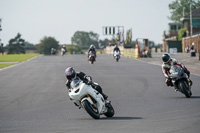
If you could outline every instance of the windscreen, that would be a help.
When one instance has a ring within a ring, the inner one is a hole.
[[[74,89],[80,88],[79,87],[81,80],[79,79],[74,79],[71,83],[71,87]]]
[[[175,73],[180,71],[181,69],[181,67],[177,65],[175,65],[171,67],[170,72],[171,73]]]

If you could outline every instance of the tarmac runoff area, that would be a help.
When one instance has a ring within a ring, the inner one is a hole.
[[[191,57],[190,53],[179,53],[175,54],[172,54],[170,55],[171,57],[176,59],[181,63],[185,65],[187,69],[191,72],[191,74],[198,76],[200,76],[200,65],[199,54],[197,53],[195,57]],[[137,60],[139,61],[146,62],[150,64],[161,66],[162,64],[162,58],[161,58],[164,53],[152,53],[152,58],[138,58]]]

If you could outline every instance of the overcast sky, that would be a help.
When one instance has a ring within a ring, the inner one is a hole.
[[[53,37],[62,44],[71,44],[71,38],[76,31],[85,31],[87,32],[92,31],[99,34],[101,39],[107,38],[111,38],[111,36],[102,35],[102,26],[124,26],[125,31],[132,28],[133,36],[133,41],[137,38],[148,38],[156,43],[162,43],[162,37],[164,30],[168,31],[168,26],[170,13],[168,5],[174,0],[0,0],[0,18],[2,18],[2,29],[3,29],[0,33],[0,38],[2,43],[7,44],[10,39],[15,37],[18,33],[22,34],[22,38],[29,42],[37,45],[44,36],[49,36]]]

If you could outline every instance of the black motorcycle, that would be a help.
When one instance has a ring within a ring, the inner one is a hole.
[[[192,94],[191,89],[191,84],[190,79],[189,79],[187,74],[184,72],[184,68],[179,67],[181,66],[175,65],[173,66],[172,66],[170,70],[170,74],[169,76],[175,89],[176,90],[182,93],[188,98],[190,98]]]

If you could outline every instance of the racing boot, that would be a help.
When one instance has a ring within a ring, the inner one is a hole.
[[[175,89],[173,90],[177,92],[179,90],[177,88],[173,88]]]
[[[193,82],[192,83],[191,79],[187,78],[189,79],[187,79],[190,86],[192,86]]]
[[[78,104],[74,102],[75,106],[77,106],[80,110],[81,108]]]
[[[103,98],[104,96],[105,101],[105,105],[108,107],[110,107],[110,103],[112,102],[107,99],[108,97],[106,94],[102,93]]]
[[[189,79],[190,86],[194,85],[193,84],[193,82]]]

